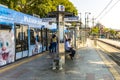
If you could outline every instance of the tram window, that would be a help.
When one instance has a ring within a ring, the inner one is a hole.
[[[47,44],[47,35],[46,37],[47,34],[45,29],[43,29],[42,36],[43,41],[43,45],[46,46]]]
[[[19,32],[18,35],[18,39],[21,40],[19,41],[24,40],[24,35],[26,35],[22,32]]]
[[[37,35],[35,35],[38,42],[41,42],[41,29],[35,29],[35,34]]]
[[[41,41],[41,29],[39,29],[39,41],[41,44],[42,39]]]
[[[39,43],[41,43],[41,30],[39,29],[37,29],[36,34],[36,38]]]
[[[22,38],[23,40],[23,50],[28,50],[28,33],[27,32],[28,28],[25,26],[23,26]]]
[[[30,43],[31,45],[35,44],[35,40],[34,31],[33,29],[30,29]]]
[[[35,44],[35,40],[39,42],[41,42],[41,30],[36,28],[31,28],[30,31],[30,44],[33,45]]]
[[[25,51],[23,50],[28,50],[28,27],[24,25],[16,25],[16,52]]]
[[[0,30],[11,30],[13,28],[7,25],[1,25],[0,23]]]

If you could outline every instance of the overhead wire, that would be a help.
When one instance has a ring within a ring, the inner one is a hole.
[[[97,20],[98,18],[98,17],[102,15],[104,11],[108,8],[113,1],[114,0],[110,0],[110,1],[100,13],[96,18]]]
[[[100,20],[109,12],[111,12],[109,11],[113,9],[113,8],[120,0],[118,0],[106,11],[108,12],[104,12],[106,13],[98,20]]]

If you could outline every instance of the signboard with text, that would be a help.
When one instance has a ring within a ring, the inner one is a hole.
[[[56,18],[42,18],[42,22],[56,22]]]
[[[58,11],[65,11],[65,7],[63,5],[59,5],[58,7]]]
[[[75,22],[79,21],[79,17],[68,17],[63,19],[65,20],[63,21],[68,22]]]
[[[75,22],[79,21],[79,17],[68,17],[63,19],[65,20],[63,21],[68,22]],[[56,22],[56,18],[42,18],[42,22]]]

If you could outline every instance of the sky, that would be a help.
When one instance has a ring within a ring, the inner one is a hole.
[[[89,19],[90,20],[89,25],[92,26],[92,20],[93,16],[95,18],[94,22],[96,23],[99,22],[103,25],[108,28],[116,29],[120,29],[120,0],[76,0],[70,0],[77,9],[79,14],[80,12],[81,14],[82,23],[83,22],[85,22],[85,12],[89,12],[92,14],[88,15]],[[111,3],[105,10],[105,8],[108,4],[109,2],[110,4],[110,1],[111,1]],[[104,10],[104,11],[98,18],[97,16]],[[80,16],[80,14],[77,15]]]

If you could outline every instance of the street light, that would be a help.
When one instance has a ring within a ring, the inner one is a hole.
[[[80,14],[80,25],[79,29],[81,29],[81,27],[82,21],[81,23],[82,19],[81,17],[82,13],[78,13]]]
[[[79,28],[79,38],[81,41],[81,34],[82,24],[81,26],[82,22],[82,16],[81,18],[82,13],[78,13],[79,15],[79,25],[80,23]]]
[[[88,18],[88,16],[92,13],[88,12],[85,12],[85,25],[84,29],[85,33],[84,32],[85,39],[85,43],[87,38],[85,37],[87,36],[86,33],[86,27],[88,27],[88,21],[89,23]],[[86,26],[86,22],[87,20],[87,24]]]
[[[86,26],[87,28],[86,23],[86,19],[87,21],[87,25],[88,25],[88,16],[92,13],[88,12],[85,12],[85,29],[86,31]],[[87,19],[86,18],[87,15]]]

